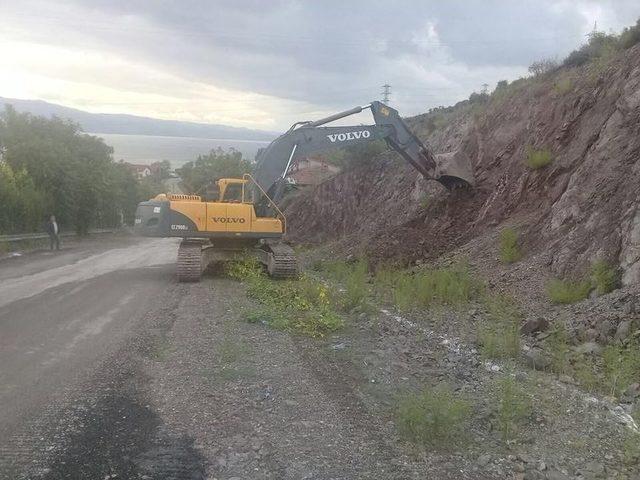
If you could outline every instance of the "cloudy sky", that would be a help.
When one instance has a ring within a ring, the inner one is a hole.
[[[522,77],[533,60],[563,56],[583,42],[596,21],[599,30],[616,31],[640,18],[639,0],[421,0],[406,1],[346,0],[79,0],[72,1],[0,0],[0,97],[35,98],[95,112],[123,113],[276,130],[287,128],[294,121],[313,118],[380,98],[381,85],[388,82],[392,87],[391,104],[404,115],[418,114],[433,106],[453,104],[487,84],[491,90],[498,80]]]

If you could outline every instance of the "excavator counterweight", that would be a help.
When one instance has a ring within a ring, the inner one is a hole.
[[[288,172],[295,161],[314,153],[383,139],[390,148],[396,151],[424,177],[439,182],[449,190],[474,185],[470,160],[459,152],[436,156],[413,134],[396,110],[375,100],[368,105],[357,107],[314,121],[298,122],[258,154],[254,174],[244,174],[243,179],[221,179],[217,181],[220,193],[217,201],[204,201],[197,195],[160,195],[146,202],[140,203],[136,212],[135,229],[140,235],[156,237],[183,237],[178,256],[178,280],[183,281],[198,281],[202,271],[213,261],[231,258],[239,252],[252,248],[257,258],[272,276],[282,278],[294,277],[299,273],[294,251],[281,240],[286,231],[286,220],[278,205],[284,194]],[[375,124],[354,126],[324,126],[329,123],[361,112],[366,109],[371,109]]]

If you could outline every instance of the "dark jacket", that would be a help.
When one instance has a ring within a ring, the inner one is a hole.
[[[53,222],[49,221],[47,221],[45,225],[45,231],[50,235],[54,235],[55,233],[54,225]],[[59,235],[60,233],[60,224],[58,223],[57,222],[58,230],[57,234]]]

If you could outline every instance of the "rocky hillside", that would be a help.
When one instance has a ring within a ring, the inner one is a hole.
[[[391,152],[374,159],[369,165],[341,174],[292,201],[287,208],[290,241],[304,243],[335,242],[345,250],[363,253],[375,260],[393,260],[405,263],[419,263],[483,238],[495,240],[495,232],[507,224],[518,229],[527,257],[544,254],[544,262],[551,274],[565,276],[581,275],[596,258],[621,267],[623,284],[632,286],[640,279],[640,46],[636,45],[605,63],[598,62],[575,68],[564,68],[534,78],[522,79],[495,91],[484,104],[465,102],[435,119],[431,113],[409,119],[410,127],[439,154],[460,149],[472,160],[477,185],[472,191],[449,193],[434,182],[427,182]],[[551,163],[535,170],[526,164],[527,158],[537,154],[550,157]]]

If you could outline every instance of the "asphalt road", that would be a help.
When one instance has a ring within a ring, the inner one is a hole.
[[[170,239],[137,239],[126,237],[96,240],[66,248],[58,252],[38,252],[0,261],[0,478],[9,478],[20,471],[41,445],[37,445],[39,426],[47,422],[46,417],[57,414],[70,394],[98,369],[103,361],[119,349],[147,311],[162,301],[163,292],[175,282],[173,274],[177,243]]]

